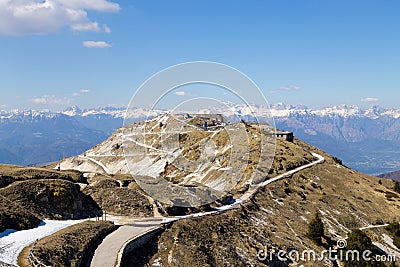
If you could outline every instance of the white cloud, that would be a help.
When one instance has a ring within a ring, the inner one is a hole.
[[[182,91],[176,91],[178,92],[174,92],[174,94],[179,96],[183,96],[187,95],[186,92]]]
[[[100,26],[98,22],[91,21],[88,16],[87,11],[95,10],[101,12],[117,12],[121,9],[118,4],[107,0],[48,0],[41,1],[33,0],[20,0],[16,1],[0,0],[0,35],[24,35],[47,34],[55,32],[64,27],[68,27],[75,31],[89,31],[110,33],[110,28],[106,25]]]
[[[9,105],[6,104],[0,104],[0,108],[5,108]]]
[[[112,45],[104,41],[84,41],[83,43],[82,41],[82,46],[86,47],[87,48],[108,48],[112,47]]]
[[[278,91],[296,91],[301,89],[301,87],[299,86],[290,85],[286,86],[283,86],[278,88]]]
[[[368,97],[366,98],[361,99],[361,102],[375,102],[380,100],[378,98]]]
[[[91,91],[87,89],[83,89],[78,92],[73,93],[72,96],[73,97],[78,97],[82,95],[83,94],[89,93]]]
[[[119,5],[116,3],[105,0],[56,0],[63,5],[72,9],[84,9],[100,11],[107,12],[118,12],[120,9]]]
[[[57,98],[56,96],[52,95],[45,95],[41,97],[36,97],[29,99],[29,103],[30,102],[34,104],[51,105],[67,105],[71,103],[71,99],[67,98]]]
[[[71,27],[72,30],[82,32],[100,32],[109,33],[111,32],[110,28],[106,25],[102,25],[104,26],[100,28],[99,23],[95,22],[88,22],[90,23],[86,23],[73,25]]]

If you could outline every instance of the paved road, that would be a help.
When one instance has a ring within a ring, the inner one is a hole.
[[[247,200],[254,194],[257,189],[257,188],[261,188],[266,186],[277,181],[288,177],[298,172],[307,168],[309,168],[314,165],[322,163],[326,160],[325,159],[324,157],[316,153],[311,153],[311,154],[318,159],[308,164],[301,166],[289,171],[270,179],[269,179],[258,185],[253,189],[251,189],[239,198],[243,201]]]
[[[160,227],[162,223],[210,215],[223,212],[232,209],[243,202],[249,199],[250,197],[255,191],[252,190],[238,199],[232,204],[220,207],[216,211],[206,212],[166,218],[162,217],[156,218],[134,219],[130,220],[126,218],[123,222],[125,224],[106,237],[96,250],[90,265],[92,267],[114,267],[116,264],[119,252],[126,242],[135,238],[150,230]],[[304,165],[268,180],[261,184],[260,186],[265,186],[269,184],[288,177],[297,172],[323,162],[325,157],[315,153],[311,153],[318,159],[311,163]]]
[[[102,242],[96,250],[92,259],[90,266],[97,267],[113,267],[116,265],[118,254],[120,250],[126,242],[146,232],[159,227],[163,219],[153,218],[148,219],[127,221],[127,224],[120,227],[117,230],[106,236]]]
[[[388,224],[385,224],[381,225],[371,225],[364,227],[359,228],[359,230],[371,229],[376,228],[386,227],[390,225]]]

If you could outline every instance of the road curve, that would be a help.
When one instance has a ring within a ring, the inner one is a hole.
[[[116,266],[117,261],[119,252],[126,242],[145,233],[154,229],[159,228],[160,224],[162,223],[162,219],[152,218],[147,219],[139,220],[134,220],[128,224],[121,226],[116,230],[104,238],[102,242],[96,250],[91,261],[90,266],[99,267],[112,267]]]

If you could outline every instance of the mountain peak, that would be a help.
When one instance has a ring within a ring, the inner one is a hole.
[[[66,115],[71,116],[81,115],[82,114],[82,110],[77,106],[76,105],[72,106],[64,110],[62,113]]]

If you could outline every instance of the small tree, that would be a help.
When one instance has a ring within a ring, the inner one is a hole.
[[[351,233],[349,234],[347,242],[347,246],[346,249],[353,250],[363,251],[366,250],[373,250],[374,248],[372,241],[365,233],[358,229],[353,229]]]
[[[390,232],[393,236],[400,236],[400,224],[397,222],[393,222],[389,224],[386,228],[386,230]]]
[[[393,189],[395,192],[400,193],[400,182],[396,181],[395,181]]]
[[[386,230],[390,232],[392,234],[393,238],[393,243],[396,247],[400,248],[400,224],[397,222],[391,222],[386,228]]]
[[[318,212],[316,212],[315,215],[314,219],[309,223],[308,227],[308,231],[306,235],[306,236],[319,244],[321,243],[322,239],[323,236],[324,238],[324,226],[322,221]]]
[[[352,255],[347,253],[347,251],[359,251],[359,258],[352,258],[349,256],[347,259],[346,256],[343,263],[345,267],[374,267],[385,266],[381,262],[377,262],[373,260],[367,261],[362,257],[364,251],[368,250],[374,253],[370,257],[376,256],[374,244],[373,246],[372,241],[365,233],[358,229],[354,229],[349,235],[347,241],[347,246],[343,250],[343,255]]]

